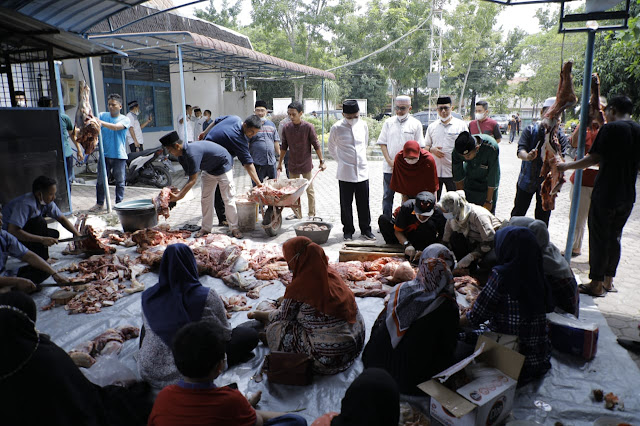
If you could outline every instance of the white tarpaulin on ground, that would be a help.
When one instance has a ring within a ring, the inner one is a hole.
[[[536,415],[534,401],[543,400],[553,407],[544,424],[560,421],[565,425],[592,425],[597,418],[608,415],[634,422],[640,420],[640,372],[625,350],[617,345],[615,337],[590,297],[581,296],[581,318],[598,324],[600,330],[597,356],[592,362],[584,362],[574,357],[554,352],[552,360],[553,368],[542,380],[520,388],[517,393],[513,415],[517,420],[534,420]],[[260,370],[267,349],[260,344],[256,350],[256,357],[251,361],[228,370],[216,382],[219,386],[235,382],[243,393],[264,392],[258,408],[271,411],[296,411],[310,422],[326,412],[340,410],[341,400],[347,387],[363,369],[360,359],[348,371],[332,376],[315,376],[313,386],[301,387],[269,384],[267,378],[258,383],[253,378]],[[38,313],[37,329],[50,335],[52,340],[67,351],[83,341],[92,339],[108,328],[126,324],[141,327],[141,292],[121,298],[111,307],[104,307],[100,313],[69,315],[62,306]],[[367,327],[367,340],[372,326],[383,306],[383,298],[356,298]],[[604,403],[594,403],[591,398],[592,388],[615,393],[624,403],[626,410],[612,412],[604,408]],[[126,341],[119,359],[129,368],[137,373],[136,360],[139,339]],[[284,294],[284,286],[278,283],[262,288],[260,300],[247,299],[253,307],[262,300],[278,298]],[[200,280],[205,286],[213,288],[221,295],[228,296],[241,293],[226,286],[220,279],[205,276]],[[51,250],[51,256],[60,260],[53,267],[58,269],[81,259],[76,256],[63,256],[62,245]],[[33,296],[39,309],[50,302],[49,296],[57,289],[47,288]],[[157,282],[157,274],[152,272],[138,277],[148,288]],[[236,312],[230,321],[234,327],[246,321],[246,312]],[[117,254],[137,255],[134,248],[119,247]],[[327,251],[330,260],[336,261],[339,253]],[[428,406],[427,395],[420,405]],[[54,282],[50,277],[46,282]]]

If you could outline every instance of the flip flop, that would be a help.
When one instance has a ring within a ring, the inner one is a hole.
[[[590,286],[583,284],[578,285],[580,293],[590,295],[588,296],[597,297],[603,297],[605,296],[607,292],[603,288],[603,292],[599,294],[593,292],[592,288]]]
[[[201,228],[200,226],[192,224],[185,224],[179,229],[182,230],[193,232],[196,232],[200,230]]]
[[[610,289],[607,289],[607,288],[603,286],[603,287],[606,292],[613,293],[617,293],[618,291],[618,289],[612,284]]]

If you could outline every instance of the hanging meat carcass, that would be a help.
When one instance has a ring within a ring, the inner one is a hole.
[[[548,109],[542,121],[541,127],[545,132],[538,132],[538,146],[542,145],[539,154],[543,162],[540,176],[544,178],[541,188],[540,194],[542,199],[542,209],[548,211],[555,209],[555,199],[565,180],[563,173],[558,171],[557,164],[564,161],[562,154],[562,148],[559,142],[558,135],[559,120],[562,113],[565,109],[576,104],[577,100],[573,87],[571,72],[573,62],[569,61],[564,64],[560,76],[560,80],[554,104]]]
[[[600,82],[599,77],[597,73],[593,73],[591,81],[591,93],[589,105],[589,122],[593,131],[597,131],[604,125],[606,121],[604,113],[604,110],[600,101]]]
[[[90,93],[88,85],[84,82],[80,80],[79,85],[79,103],[76,114],[75,121],[75,125],[78,130],[76,137],[76,141],[83,147],[86,155],[91,154],[96,148],[98,144],[98,137],[100,130],[100,125],[96,122],[92,111],[90,99]]]

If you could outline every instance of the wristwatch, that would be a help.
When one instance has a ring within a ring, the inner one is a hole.
[[[493,204],[493,200],[485,200],[485,203]]]
[[[324,164],[325,160],[323,159],[321,159],[320,162],[320,164]]]

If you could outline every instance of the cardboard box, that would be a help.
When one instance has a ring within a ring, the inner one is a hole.
[[[584,321],[577,318],[569,314],[559,314],[554,312],[547,314],[547,319],[549,323],[549,331],[552,347],[561,352],[578,356],[586,360],[591,360],[596,356],[599,330],[597,324]]]
[[[431,396],[430,413],[432,418],[447,426],[488,426],[501,423],[508,415],[512,407],[518,378],[524,362],[524,356],[493,341],[482,335],[478,340],[475,352],[470,356],[418,386],[423,391]],[[481,362],[492,368],[480,377],[453,392],[443,384],[454,374],[462,370],[474,360]]]

